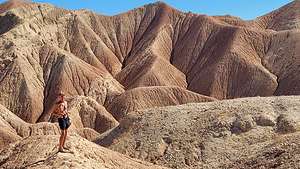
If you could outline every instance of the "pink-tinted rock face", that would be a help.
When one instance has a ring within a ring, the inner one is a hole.
[[[30,1],[28,0],[9,0],[1,4],[0,5],[0,13],[2,13],[14,8],[16,8],[20,6],[30,5]]]

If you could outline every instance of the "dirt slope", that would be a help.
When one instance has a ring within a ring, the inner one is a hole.
[[[118,96],[111,102],[107,108],[110,113],[118,120],[126,116],[129,112],[139,110],[143,110],[148,108],[157,107],[162,107],[170,105],[177,105],[194,102],[206,102],[215,101],[216,99],[195,93],[179,87],[173,86],[156,86],[152,87],[140,87],[129,90]]]

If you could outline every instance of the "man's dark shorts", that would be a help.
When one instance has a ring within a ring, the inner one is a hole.
[[[62,118],[58,118],[58,122],[61,130],[64,130],[69,128],[70,124],[68,121],[69,121],[68,117],[64,117]]]

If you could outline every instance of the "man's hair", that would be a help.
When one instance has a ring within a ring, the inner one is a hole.
[[[65,103],[62,101],[58,101],[58,102],[55,103],[57,104]]]

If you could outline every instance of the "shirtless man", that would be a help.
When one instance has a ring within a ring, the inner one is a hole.
[[[64,146],[66,139],[67,134],[67,130],[69,127],[70,123],[68,123],[69,118],[68,116],[67,107],[67,103],[64,99],[64,93],[60,92],[58,95],[58,100],[55,104],[52,112],[51,113],[50,117],[53,115],[59,118],[58,119],[59,126],[61,130],[61,135],[59,141],[59,152],[64,152],[64,149],[68,149]]]

